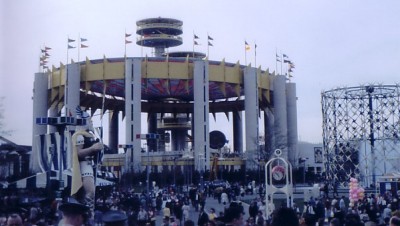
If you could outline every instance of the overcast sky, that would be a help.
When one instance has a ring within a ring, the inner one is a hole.
[[[122,57],[124,53],[124,33],[135,33],[137,20],[153,17],[167,17],[183,20],[183,45],[169,50],[192,50],[193,33],[200,37],[200,45],[195,50],[207,53],[207,33],[214,38],[213,45],[210,49],[210,59],[245,64],[244,39],[252,46],[257,43],[257,65],[266,70],[275,71],[275,53],[285,53],[296,65],[292,82],[297,83],[298,109],[298,131],[300,141],[322,142],[321,90],[329,90],[341,86],[356,86],[369,83],[391,84],[399,83],[400,49],[400,0],[377,0],[249,0],[245,1],[219,0],[175,0],[171,1],[159,0],[130,1],[118,0],[111,1],[99,0],[37,0],[33,1],[13,0],[0,2],[1,51],[0,60],[0,96],[6,97],[3,103],[6,128],[14,131],[12,136],[8,138],[19,144],[31,145],[32,121],[32,94],[34,73],[39,71],[40,50],[45,45],[51,47],[49,63],[57,67],[67,59],[67,37],[77,39],[79,35],[87,40],[88,49],[81,49],[80,58],[98,59],[104,57]],[[127,47],[127,56],[141,56],[141,47],[132,44]],[[247,62],[254,64],[254,54],[253,49],[247,53]],[[76,61],[78,53],[76,49],[69,52],[69,56]],[[151,49],[144,49],[145,54],[151,55]]]

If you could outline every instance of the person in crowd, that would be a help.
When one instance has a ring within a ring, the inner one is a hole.
[[[332,218],[330,222],[329,221],[329,226],[341,226],[342,225],[339,219],[337,218]]]
[[[391,215],[391,204],[388,204],[383,210],[382,216],[383,220],[388,219],[386,218],[390,219]]]
[[[120,211],[112,210],[111,210],[107,212],[102,216],[103,226],[126,226],[127,224],[127,218],[126,214]]]
[[[217,215],[214,208],[211,208],[210,211],[209,215],[208,213],[209,221],[215,221],[215,220],[217,217]]]
[[[198,220],[198,226],[203,226],[207,224],[209,220],[208,214],[204,211],[204,207],[201,207],[200,210]]]
[[[163,220],[162,226],[170,226],[170,217],[166,216],[165,217],[164,215]]]
[[[7,217],[4,213],[0,213],[0,226],[6,225],[7,221]]]
[[[186,226],[195,226],[195,225],[194,221],[193,221],[189,219],[187,220],[185,220],[183,225]]]
[[[148,214],[146,210],[145,210],[143,206],[140,206],[140,211],[139,209],[138,215],[137,222],[139,226],[145,226],[148,219]]]
[[[363,223],[362,223],[360,218],[359,215],[351,213],[350,213],[346,215],[344,219],[344,226],[363,226]]]
[[[249,206],[249,210],[248,210],[250,217],[251,217],[255,218],[256,217],[258,212],[258,208],[256,200],[253,200]]]
[[[225,189],[224,189],[221,194],[221,201],[223,205],[227,205],[229,201],[228,196],[228,194],[227,194]]]
[[[7,226],[23,226],[23,222],[21,216],[18,214],[14,214],[16,213],[12,214],[8,217],[7,222]]]
[[[260,211],[258,211],[258,213],[255,219],[255,222],[257,226],[263,226],[265,221],[264,216],[263,218],[263,213]]]
[[[189,215],[190,207],[188,203],[186,202],[185,201],[182,207],[183,219],[183,221],[189,220]]]
[[[87,222],[88,218],[89,206],[82,204],[72,197],[69,197],[66,202],[62,203],[59,207],[59,209],[62,213],[62,218],[60,222],[59,223],[60,226],[81,226]]]
[[[391,218],[389,222],[389,226],[400,226],[400,218],[396,216],[395,216],[391,217]]]
[[[225,210],[224,217],[226,225],[227,226],[241,226],[244,224],[243,215],[243,206],[235,202],[232,202],[229,207]]]
[[[271,226],[284,226],[282,225],[289,226],[299,226],[299,220],[295,212],[292,208],[282,207],[281,207],[274,212],[272,216]]]

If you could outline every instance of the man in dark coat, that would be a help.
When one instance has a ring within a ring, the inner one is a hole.
[[[198,226],[202,226],[206,225],[209,221],[208,215],[205,211],[204,213],[204,207],[201,207],[200,210],[198,221]]]

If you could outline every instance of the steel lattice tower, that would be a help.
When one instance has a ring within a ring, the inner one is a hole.
[[[322,93],[323,135],[324,148],[325,150],[327,180],[332,182],[339,182],[342,184],[348,182],[350,177],[356,177],[367,186],[376,183],[376,177],[391,172],[400,170],[400,99],[400,85],[367,85],[365,86],[340,88],[331,90]]]

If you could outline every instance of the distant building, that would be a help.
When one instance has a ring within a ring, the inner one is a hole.
[[[31,151],[31,146],[19,145],[1,136],[0,137],[0,182],[12,182],[29,175],[29,159]]]
[[[321,174],[325,171],[324,164],[326,161],[323,154],[324,152],[322,143],[311,143],[299,141],[298,146],[298,156],[297,160],[299,164],[298,165],[299,168],[305,167],[306,172],[312,172],[315,174]]]

